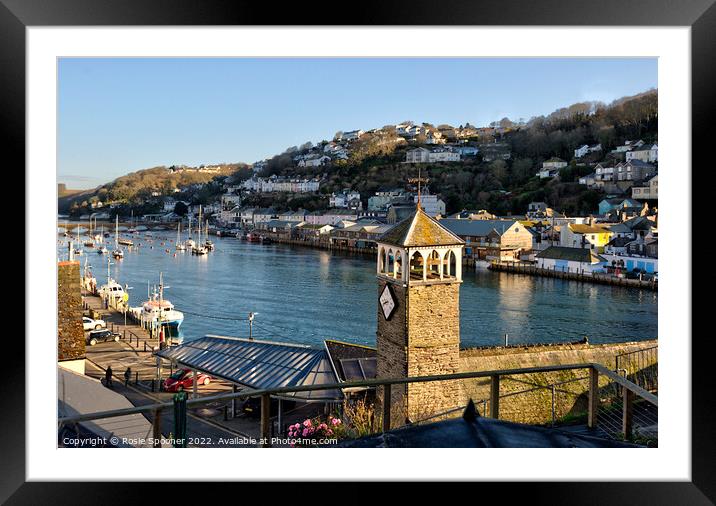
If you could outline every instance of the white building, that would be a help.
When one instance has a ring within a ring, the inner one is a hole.
[[[421,195],[421,206],[425,212],[427,214],[432,217],[439,216],[445,216],[446,212],[446,207],[445,202],[438,198],[438,196],[433,194],[429,194],[425,195]],[[417,205],[418,198],[419,197],[415,196],[414,201]]]
[[[460,154],[461,153],[446,149],[438,149],[431,151],[425,148],[420,147],[415,149],[409,150],[406,153],[406,163],[418,163],[441,162],[456,162],[460,161]]]
[[[639,147],[626,152],[625,158],[627,162],[634,160],[637,160],[648,163],[658,162],[658,144],[644,144]]]

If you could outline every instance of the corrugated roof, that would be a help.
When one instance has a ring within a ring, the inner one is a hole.
[[[338,381],[325,350],[312,348],[308,346],[223,336],[207,335],[208,336],[157,352],[159,356],[174,361],[190,368],[195,368],[213,376],[254,389],[264,389],[337,383]],[[322,402],[342,400],[342,393],[337,390],[318,390],[312,391],[282,394],[282,397],[289,397],[305,401]]]
[[[425,213],[423,209],[417,207],[412,216],[399,223],[385,234],[379,238],[379,242],[405,247],[463,245],[464,241],[437,221]]]

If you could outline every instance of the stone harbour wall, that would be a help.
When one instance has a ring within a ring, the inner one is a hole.
[[[500,377],[500,418],[516,422],[540,424],[550,422],[552,417],[552,384],[563,383],[555,386],[555,412],[557,419],[587,413],[588,369]],[[616,355],[652,347],[657,344],[657,339],[648,341],[602,344],[579,344],[573,343],[548,345],[473,348],[460,350],[460,372],[487,371],[529,367],[586,363],[599,363],[614,371]],[[482,413],[485,406],[478,401],[490,399],[490,378],[463,380],[458,393],[464,405],[470,398],[478,404],[478,410]],[[649,362],[641,365],[652,368],[658,359],[656,354],[647,354]],[[611,382],[605,377],[600,375],[599,384],[603,390]]]
[[[82,320],[82,308],[80,266],[79,261],[66,261],[58,263],[58,361],[85,359],[85,341]]]

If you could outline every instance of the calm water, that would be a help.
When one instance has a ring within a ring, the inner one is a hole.
[[[159,271],[163,272],[166,289],[164,296],[186,315],[182,328],[186,340],[210,333],[235,336],[248,336],[247,314],[252,311],[256,313],[253,331],[255,338],[319,345],[326,338],[375,345],[377,293],[373,258],[289,246],[252,244],[232,238],[212,238],[217,248],[203,258],[174,250],[175,233],[154,233],[151,240],[142,233],[131,238],[142,246],[125,253],[124,260],[112,261],[112,277],[130,286],[130,306],[138,305],[147,298],[147,282],[158,285]],[[506,332],[511,344],[573,341],[588,335],[590,342],[615,342],[654,338],[657,334],[657,292],[646,291],[484,271],[465,270],[460,293],[462,347],[502,344]],[[99,285],[106,281],[106,258],[91,250],[80,258],[83,266],[87,258]],[[64,238],[60,238],[60,258],[67,258]]]

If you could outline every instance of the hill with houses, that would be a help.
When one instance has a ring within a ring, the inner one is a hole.
[[[217,203],[228,187],[240,194],[244,204],[283,210],[324,210],[333,207],[337,195],[356,194],[362,207],[367,209],[369,199],[381,193],[414,189],[407,181],[420,174],[428,180],[425,191],[438,196],[445,204],[447,213],[468,209],[485,209],[497,214],[522,214],[530,202],[543,201],[562,213],[587,214],[597,211],[597,204],[606,196],[631,196],[631,187],[647,188],[658,167],[658,95],[655,89],[634,96],[621,98],[609,104],[585,102],[562,108],[548,115],[516,122],[506,118],[481,127],[467,123],[455,125],[408,121],[366,130],[338,131],[332,139],[291,147],[272,157],[249,165],[237,163],[211,167],[158,167],[130,174],[93,190],[60,198],[60,209],[75,215],[112,203],[119,212],[134,211],[135,215],[156,210],[169,198],[195,204]]]

